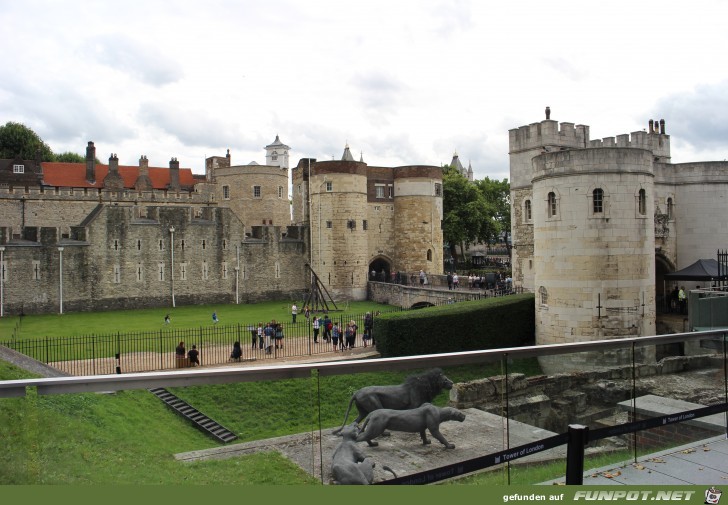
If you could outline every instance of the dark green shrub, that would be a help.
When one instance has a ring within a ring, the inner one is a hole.
[[[373,332],[376,340],[377,349],[383,357],[403,356],[513,347],[533,344],[535,328],[535,303],[533,294],[521,294],[467,302],[463,302],[411,311],[384,314],[375,319]]]

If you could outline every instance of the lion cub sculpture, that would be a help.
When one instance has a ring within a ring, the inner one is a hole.
[[[372,483],[374,476],[374,470],[375,464],[372,459],[366,456],[356,445],[356,439],[359,432],[358,427],[353,423],[341,429],[341,434],[343,439],[334,452],[332,459],[332,471],[333,479],[335,484],[349,485],[367,485]]]
[[[358,442],[366,441],[371,447],[379,444],[373,440],[388,430],[415,433],[419,433],[424,445],[432,443],[426,436],[426,429],[448,449],[454,449],[455,445],[448,442],[439,430],[439,424],[448,421],[464,421],[466,415],[459,410],[449,407],[441,408],[426,403],[417,408],[407,410],[379,409],[371,412],[366,419],[356,440]]]

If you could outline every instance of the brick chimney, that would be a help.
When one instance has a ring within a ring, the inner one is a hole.
[[[180,189],[179,174],[179,162],[176,157],[172,157],[169,163],[169,172],[170,176],[169,189],[178,191]]]
[[[107,175],[104,180],[104,188],[118,190],[124,189],[124,182],[119,172],[118,163],[118,158],[116,154],[112,154],[109,159],[109,170]]]
[[[96,152],[94,144],[92,141],[89,141],[86,150],[86,180],[91,183],[95,183],[95,164]]]
[[[139,191],[148,191],[152,189],[152,185],[151,180],[148,173],[148,160],[146,156],[142,155],[139,160],[139,171],[138,176],[135,182],[135,189]]]

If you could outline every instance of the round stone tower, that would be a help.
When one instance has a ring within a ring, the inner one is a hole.
[[[360,162],[345,160],[335,161],[318,161],[311,166],[309,186],[310,195],[311,253],[311,266],[334,299],[365,300],[367,295],[368,247],[364,222],[367,218],[367,164]]]
[[[534,291],[536,295],[536,344],[569,343],[655,334],[654,265],[655,240],[653,218],[654,177],[651,151],[637,148],[604,147],[546,152],[533,158],[532,202],[534,277]],[[629,348],[625,353],[596,357],[588,354],[555,357],[550,368],[548,358],[541,365],[554,371],[627,363]]]
[[[394,223],[393,238],[396,255],[394,269],[401,271],[417,271],[422,270],[430,274],[438,275],[443,273],[443,243],[441,227],[443,215],[442,186],[442,168],[432,166],[404,166],[394,168]]]

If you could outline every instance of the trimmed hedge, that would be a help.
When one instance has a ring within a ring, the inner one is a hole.
[[[410,311],[385,314],[375,318],[373,332],[375,337],[377,349],[383,357],[389,357],[514,347],[533,344],[535,331],[535,294],[527,293],[452,304]]]

